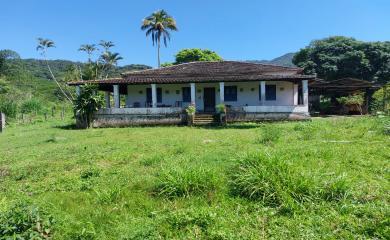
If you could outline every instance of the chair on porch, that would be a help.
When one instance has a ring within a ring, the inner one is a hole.
[[[141,106],[140,102],[134,102],[133,104],[133,108],[140,108]]]
[[[175,103],[175,107],[182,107],[182,103],[184,102],[181,101],[176,101]]]

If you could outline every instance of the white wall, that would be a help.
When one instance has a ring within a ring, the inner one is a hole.
[[[259,92],[260,82],[234,82],[236,83],[225,82],[225,86],[237,86],[237,101],[231,102],[225,100],[225,104],[235,107],[242,106],[256,106],[261,105],[259,98]],[[294,92],[293,91],[293,83],[280,81],[266,81],[266,85],[271,84],[276,85],[276,101],[265,101],[264,106],[284,106],[293,105],[294,100],[293,99]],[[162,104],[170,105],[174,106],[176,101],[182,101],[182,87],[190,87],[190,84],[157,84],[157,88],[162,88]],[[128,85],[128,95],[126,101],[126,105],[131,108],[135,102],[140,102],[141,107],[145,107],[146,99],[146,88],[150,88],[150,85]],[[215,87],[215,92],[216,104],[220,104],[219,93],[219,83],[196,83],[196,104],[197,110],[203,110],[204,105],[203,100],[203,89],[206,87]],[[187,107],[189,103],[183,103],[183,107]],[[178,95],[175,90],[180,90]],[[169,90],[169,94],[165,92]],[[142,91],[142,93],[138,92]]]

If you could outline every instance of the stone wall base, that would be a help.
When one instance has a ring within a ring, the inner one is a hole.
[[[268,121],[289,120],[309,120],[311,116],[307,113],[269,113],[271,112],[265,113],[253,113],[239,112],[235,112],[233,113],[231,112],[226,114],[227,122],[247,122],[264,121]]]
[[[153,114],[149,115],[141,114],[95,114],[92,124],[93,127],[123,127],[128,126],[151,125],[179,125],[185,123],[185,117],[181,114]]]

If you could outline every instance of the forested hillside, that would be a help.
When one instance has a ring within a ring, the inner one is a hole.
[[[65,106],[70,109],[69,102],[64,101],[64,96],[60,91],[56,83],[53,81],[45,61],[36,59],[21,59],[18,53],[10,50],[0,50],[0,112],[6,113],[8,120],[16,119],[20,118],[22,113],[26,116],[30,114],[35,116],[49,112],[53,107],[56,108]],[[49,60],[48,62],[56,78],[63,87],[67,88],[66,81],[78,80],[80,75],[77,70],[86,69],[86,63],[75,62],[64,60]],[[124,66],[114,66],[107,71],[107,77],[116,77],[124,72],[151,68],[149,66],[138,64],[132,64]],[[68,92],[74,92],[70,88]]]

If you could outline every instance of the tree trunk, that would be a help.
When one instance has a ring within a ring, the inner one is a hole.
[[[160,39],[158,39],[158,44],[157,48],[158,54],[158,68],[160,68]]]
[[[48,59],[45,59],[46,63],[47,66],[52,78],[56,83],[59,88],[67,100],[72,103],[72,101],[62,88],[59,83],[56,79],[53,73],[47,60]]]

